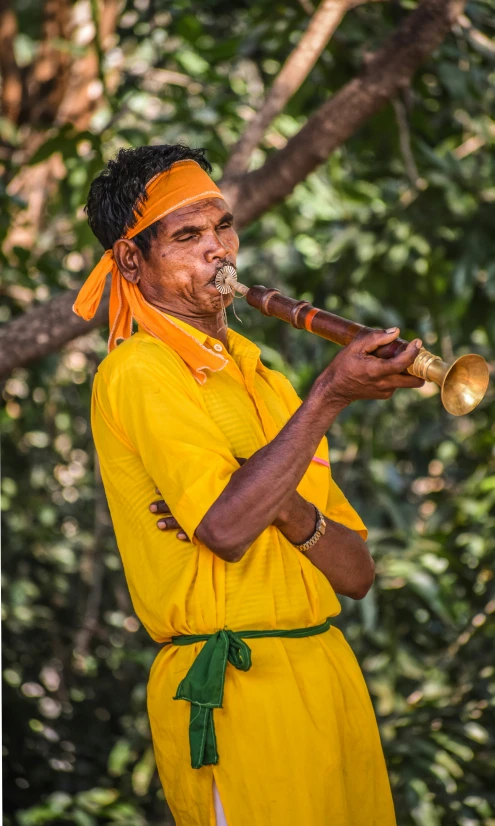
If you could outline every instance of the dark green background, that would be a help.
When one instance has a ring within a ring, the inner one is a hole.
[[[154,767],[145,702],[147,673],[157,650],[134,617],[102,493],[94,478],[94,453],[88,420],[92,374],[107,350],[105,329],[13,375],[4,385],[2,502],[3,506],[4,824],[42,824],[164,824],[166,808]],[[370,547],[377,565],[377,582],[363,602],[344,601],[340,623],[363,668],[379,720],[400,826],[495,826],[494,621],[495,434],[493,393],[468,417],[455,419],[444,412],[431,385],[422,391],[398,392],[391,401],[355,404],[341,415],[329,434],[334,475],[370,529]],[[418,189],[409,180],[400,146],[396,112],[390,104],[278,206],[242,232],[239,278],[248,284],[263,283],[369,325],[400,325],[404,338],[420,335],[429,348],[445,357],[473,351],[492,358],[495,337],[494,184],[493,130],[495,55],[475,45],[458,26],[419,73],[402,101],[408,117],[412,152],[420,180]],[[307,23],[300,3],[233,2],[159,2],[128,7],[118,31],[118,58],[126,61],[120,84],[87,133],[48,128],[33,163],[60,152],[65,173],[49,202],[45,225],[32,251],[18,248],[3,257],[2,323],[19,314],[30,297],[32,307],[60,291],[80,284],[101,253],[81,213],[91,179],[120,146],[182,141],[207,148],[217,181],[230,148],[243,130],[246,107],[258,108],[266,89]],[[318,105],[356,73],[364,55],[377,47],[414,3],[367,4],[350,11],[304,84],[272,126],[252,161],[256,166],[297,130]],[[262,347],[265,363],[286,373],[302,396],[335,351],[327,343],[255,312],[239,301],[233,325]],[[18,0],[23,35],[15,47],[28,63],[39,39],[38,3]],[[488,2],[470,2],[466,12],[474,27],[490,38],[494,33],[493,5]],[[184,85],[152,85],[153,66],[190,76]],[[2,233],[22,205],[2,189]],[[460,159],[455,151],[470,137],[481,137],[480,148]],[[4,120],[0,124],[4,141],[20,144],[23,135]],[[86,639],[80,633],[86,615],[97,619]],[[17,172],[15,154],[6,167],[7,180]]]

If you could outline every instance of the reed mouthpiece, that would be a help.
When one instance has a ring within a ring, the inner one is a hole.
[[[228,263],[223,265],[218,271],[215,278],[215,285],[221,294],[229,294],[235,292],[245,296],[249,289],[237,281],[237,272],[235,268],[232,264]]]

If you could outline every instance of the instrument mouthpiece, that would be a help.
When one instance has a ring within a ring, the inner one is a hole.
[[[248,288],[241,284],[237,280],[237,272],[235,268],[232,264],[228,263],[222,266],[218,271],[215,278],[215,285],[221,294],[230,294],[234,292],[244,295],[248,292]]]

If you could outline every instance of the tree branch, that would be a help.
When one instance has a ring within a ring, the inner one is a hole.
[[[85,334],[108,321],[109,286],[106,293],[95,316],[90,322],[86,322],[74,313],[71,309],[79,290],[71,290],[61,294],[42,305],[22,315],[0,328],[0,379],[4,378],[15,368],[56,351],[74,338]]]
[[[472,23],[466,15],[462,14],[458,20],[458,26],[461,31],[464,30],[465,34],[473,49],[474,49],[488,59],[495,60],[495,41],[489,38],[473,26]]]
[[[411,184],[414,188],[418,188],[418,183],[419,175],[412,149],[410,132],[406,108],[402,100],[397,96],[392,99],[392,104],[395,112],[399,134],[399,140],[400,148],[405,168]]]
[[[222,188],[231,205],[235,206],[237,226],[243,227],[284,198],[337,148],[356,132],[363,122],[384,107],[387,101],[409,82],[414,72],[439,45],[462,11],[465,0],[423,0],[419,7],[408,16],[386,43],[367,63],[362,72],[319,108],[297,135],[290,139],[285,147],[269,158],[263,167],[240,177],[223,182]]]
[[[299,42],[287,59],[269,91],[261,108],[249,123],[244,133],[234,148],[224,169],[224,179],[244,172],[248,166],[252,153],[259,143],[266,129],[273,120],[283,109],[288,101],[302,84],[313,67],[349,7],[349,0],[323,0],[315,12]]]
[[[302,8],[305,12],[306,14],[311,15],[313,14],[315,10],[311,0],[298,0]]]
[[[460,160],[477,151],[485,145],[490,138],[495,138],[495,125],[491,124],[486,127],[486,134],[481,134],[471,135],[463,141],[463,143],[453,150],[453,155]]]

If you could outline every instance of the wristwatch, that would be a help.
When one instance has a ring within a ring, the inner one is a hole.
[[[315,531],[311,537],[304,543],[300,545],[294,545],[298,550],[305,553],[318,542],[319,539],[325,534],[326,528],[326,522],[324,517],[320,510],[314,505],[317,516]]]

